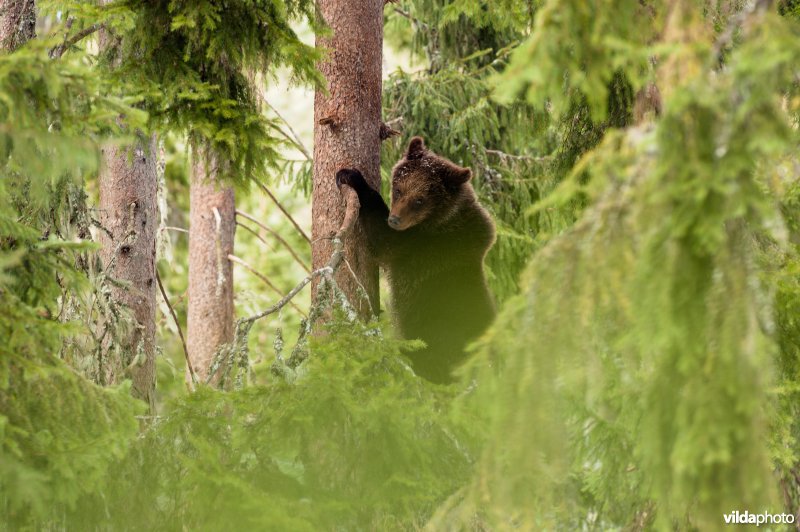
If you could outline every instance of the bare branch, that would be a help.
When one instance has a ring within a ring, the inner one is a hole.
[[[253,322],[276,312],[287,304],[307,285],[315,278],[321,276],[331,279],[343,261],[344,239],[352,230],[357,220],[360,207],[357,193],[351,187],[344,185],[341,190],[346,202],[345,216],[339,229],[332,239],[334,250],[328,263],[323,267],[313,271],[301,281],[285,296],[274,305],[259,313],[241,321],[245,322]]]
[[[258,278],[280,296],[284,293],[279,289],[264,275],[259,272],[252,266],[242,259],[231,254],[229,254],[227,258],[231,261],[242,266]],[[305,317],[306,315],[295,303],[291,302],[292,306],[302,315]]]
[[[308,274],[311,270],[290,244],[278,233],[257,220],[256,218],[240,210],[236,210],[236,214],[254,223],[269,233],[279,241],[283,246],[287,248],[295,260],[305,269]]]
[[[189,230],[183,228],[172,226],[164,226],[160,228],[162,229],[160,230],[170,230],[174,231],[188,234]]]
[[[258,180],[254,180],[257,184],[271,199],[278,207],[281,211],[289,220],[308,243],[311,244],[311,240],[296,221],[291,215],[283,206],[269,189],[263,183]]]
[[[420,20],[412,15],[408,12],[398,7],[393,7],[393,11],[402,16],[406,18],[412,22],[412,24],[416,25],[422,28],[428,28],[428,24]]]
[[[190,360],[187,346],[183,332],[173,307],[170,302],[157,270],[156,272],[156,279],[162,296],[167,306],[177,328],[182,344],[186,362],[191,378],[191,382],[190,391],[194,391],[197,383],[197,377]]]
[[[286,125],[290,132],[291,136],[282,129],[276,126],[275,129],[294,145],[305,157],[307,161],[313,161],[312,157],[309,151],[303,143],[296,131],[293,129],[291,125],[267,99],[265,94],[259,91],[259,95],[264,104],[271,109],[280,120]]]
[[[499,150],[485,149],[485,154],[492,155],[499,157],[504,162],[509,160],[528,161],[538,163],[543,163],[550,162],[553,158],[550,156],[532,156],[508,154]]]
[[[256,238],[269,248],[271,251],[276,252],[276,247],[269,243],[256,231],[248,226],[237,220],[236,223],[237,226],[242,228],[252,234]]]

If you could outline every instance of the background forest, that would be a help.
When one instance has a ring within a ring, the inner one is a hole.
[[[0,530],[359,530],[718,529],[731,511],[800,514],[800,3],[794,0],[269,0],[1,0],[0,5],[0,481]],[[335,13],[354,8],[364,17],[344,37],[382,39],[380,105],[380,174],[385,198],[393,166],[413,135],[423,136],[431,149],[473,170],[475,190],[495,221],[498,238],[485,263],[499,314],[451,385],[435,385],[415,376],[404,355],[420,344],[396,338],[386,312],[371,308],[379,285],[352,283],[364,247],[356,230],[319,240],[322,207],[341,225],[345,201],[315,166],[327,155],[311,136],[339,118],[312,116],[313,101],[336,96],[322,63],[336,57]]]

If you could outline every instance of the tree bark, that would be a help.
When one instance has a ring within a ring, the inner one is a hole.
[[[12,51],[31,39],[35,37],[35,27],[36,21],[35,0],[0,0],[0,48],[7,51]]]
[[[232,264],[227,256],[234,252],[235,218],[234,192],[231,187],[220,183],[219,161],[209,149],[194,149],[190,190],[189,281],[188,295],[187,344],[190,360],[199,380],[205,383],[215,352],[224,344],[232,342],[234,333],[233,274]]]
[[[319,0],[318,5],[319,12],[334,33],[329,37],[319,38],[317,45],[329,53],[319,67],[328,82],[328,94],[321,90],[316,91],[314,112],[315,128],[312,210],[312,260],[314,270],[323,267],[329,260],[333,251],[330,238],[341,225],[345,209],[345,203],[335,184],[335,173],[344,166],[359,169],[373,188],[380,190],[381,77],[383,30],[383,0]],[[350,267],[340,268],[336,275],[336,281],[351,303],[365,319],[379,310],[378,273],[377,264],[369,254],[363,229],[359,222],[345,244],[345,256]],[[313,297],[315,303],[318,296],[315,282]],[[362,296],[365,290],[368,300]]]
[[[100,256],[109,276],[130,286],[119,286],[115,283],[109,284],[111,299],[131,309],[136,323],[122,345],[115,346],[124,356],[106,357],[103,369],[105,384],[113,384],[126,377],[128,369],[133,382],[132,395],[148,403],[152,411],[155,404],[156,235],[159,223],[157,200],[157,146],[155,134],[141,138],[131,147],[106,146],[103,151],[99,181],[99,209],[102,228],[99,240],[102,246]],[[111,347],[106,340],[105,352]]]

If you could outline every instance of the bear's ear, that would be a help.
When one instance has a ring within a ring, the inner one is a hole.
[[[425,154],[427,150],[425,146],[423,138],[418,136],[414,136],[409,143],[406,154],[406,159],[411,160],[418,159],[422,158]]]
[[[446,167],[443,174],[443,181],[446,186],[456,187],[462,185],[470,180],[472,176],[471,169],[458,166],[453,164]]]

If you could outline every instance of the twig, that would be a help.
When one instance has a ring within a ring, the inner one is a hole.
[[[197,383],[197,377],[190,360],[187,346],[183,332],[173,307],[170,302],[157,270],[156,273],[156,279],[162,296],[167,306],[177,328],[182,344],[186,362],[190,375],[192,384],[190,387],[190,391],[194,391]]]
[[[260,241],[272,251],[276,251],[275,247],[271,244],[266,241],[258,232],[248,226],[237,220],[236,225],[251,233],[252,235]]]
[[[512,160],[529,161],[533,162],[542,163],[548,162],[552,160],[552,156],[539,156],[541,157],[533,156],[519,155],[509,154],[498,150],[488,149],[484,149],[485,153],[489,155],[493,155],[498,157],[502,160]]]
[[[361,291],[363,299],[366,299],[368,306],[369,306],[371,315],[377,316],[377,314],[372,306],[372,303],[369,297],[366,289],[363,285],[351,266],[345,257],[344,263],[352,277]]]
[[[311,272],[310,268],[307,265],[288,242],[281,237],[278,233],[257,220],[256,218],[244,212],[237,209],[236,211],[236,215],[240,216],[254,223],[275,237],[283,246],[287,248],[295,260],[305,269],[307,273]]]
[[[103,28],[105,25],[100,23],[96,23],[79,31],[74,35],[68,39],[66,37],[63,43],[50,50],[49,55],[51,59],[60,59],[66,51],[81,40],[90,35]]]
[[[311,240],[296,221],[269,189],[263,183],[258,180],[254,180],[259,187],[267,194],[294,226],[297,230],[310,245]]]
[[[395,12],[406,18],[412,22],[412,24],[416,25],[422,28],[428,28],[428,24],[419,20],[408,12],[398,7],[394,7],[393,10]]]
[[[346,201],[346,209],[344,219],[339,229],[332,240],[334,250],[328,263],[323,267],[313,271],[301,281],[285,296],[274,305],[257,314],[242,320],[244,322],[254,322],[278,311],[287,304],[307,285],[315,278],[322,276],[331,279],[343,261],[344,239],[352,230],[357,220],[360,206],[357,194],[351,187],[344,185],[341,189]]]
[[[280,295],[284,293],[279,289],[264,275],[259,272],[244,260],[234,255],[228,254],[228,259],[233,262],[242,266],[266,284],[275,292]],[[305,317],[307,315],[292,301],[292,306],[302,315]]]
[[[308,161],[312,161],[313,159],[309,151],[305,146],[299,136],[290,124],[268,100],[263,92],[259,91],[259,95],[266,106],[268,106],[275,114],[287,127],[291,133],[291,136],[278,127],[274,127],[280,133],[298,148]]]
[[[189,234],[189,230],[183,228],[172,226],[164,226],[160,228],[162,229],[160,230],[170,230],[183,233]]]

